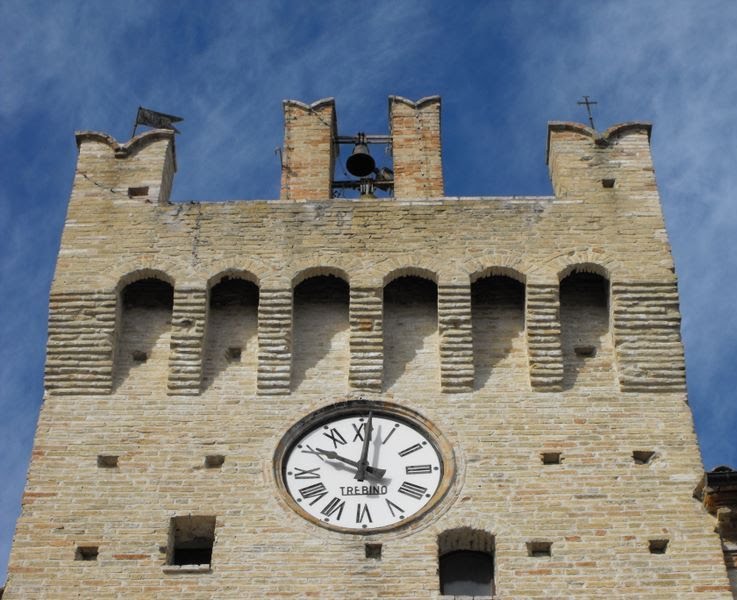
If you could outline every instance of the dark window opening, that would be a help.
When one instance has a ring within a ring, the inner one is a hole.
[[[602,186],[605,188],[613,188],[615,183],[615,179],[613,178],[606,178],[602,179]]]
[[[476,596],[491,596],[493,592],[493,557],[486,552],[467,550],[457,550],[440,556],[439,572],[440,578],[440,590],[442,595]]]
[[[438,537],[438,548],[439,564],[438,573],[441,594],[464,596],[491,596],[495,593],[494,576],[494,536],[485,531],[466,527],[443,531]]]
[[[229,347],[226,351],[226,357],[229,362],[240,362],[242,354],[242,347]]]
[[[205,457],[205,466],[208,468],[217,468],[221,467],[224,463],[225,459],[224,455],[209,455]]]
[[[211,565],[214,540],[215,516],[184,516],[182,517],[173,517],[171,521],[170,540],[170,553],[169,564],[181,566],[186,565]]]
[[[132,283],[125,287],[122,296],[124,308],[162,308],[173,309],[173,288],[170,284],[155,278],[147,278]]]
[[[650,463],[656,453],[653,451],[635,450],[632,454],[635,464],[646,464]]]
[[[245,307],[257,306],[259,298],[259,291],[256,285],[248,281],[236,278],[224,277],[220,282],[211,289],[210,296],[210,308],[222,308],[238,306]]]
[[[99,546],[80,546],[76,548],[75,555],[75,560],[80,561],[96,561],[98,557],[99,551]]]
[[[596,347],[592,345],[584,345],[582,346],[574,346],[574,352],[577,356],[582,357],[596,357]]]
[[[557,464],[561,464],[562,460],[560,452],[542,452],[541,457],[542,463],[546,465]]]
[[[649,541],[649,549],[650,553],[655,554],[665,554],[669,543],[669,539],[653,539]]]
[[[148,360],[148,356],[146,352],[141,351],[137,350],[133,350],[131,355],[133,362],[140,363],[144,363]]]
[[[365,543],[365,557],[373,559],[381,559],[382,551],[382,543]]]
[[[337,276],[329,275],[321,275],[308,278],[303,281],[296,286],[294,292],[294,305],[313,304],[334,304],[347,305],[349,302],[349,286],[347,282]]]
[[[552,542],[541,540],[534,540],[527,543],[528,555],[532,557],[550,557],[552,549]]]
[[[128,187],[128,198],[147,196],[149,193],[149,186],[140,186],[136,187]]]
[[[114,455],[98,455],[97,460],[97,466],[101,468],[114,468],[118,466],[118,456]]]

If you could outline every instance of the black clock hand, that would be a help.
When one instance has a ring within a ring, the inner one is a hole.
[[[333,451],[325,450],[316,447],[316,451],[330,459],[337,460],[358,468],[359,463],[358,462],[339,455]],[[378,478],[383,477],[386,471],[385,469],[381,469],[369,466],[366,467],[366,472],[369,473]]]
[[[364,436],[361,455],[358,464],[358,469],[355,475],[355,479],[359,481],[364,481],[369,464],[367,459],[371,434],[372,434],[372,413],[370,410],[368,416],[364,431]]]

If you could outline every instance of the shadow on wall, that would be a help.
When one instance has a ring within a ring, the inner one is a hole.
[[[168,370],[169,346],[173,304],[173,288],[169,283],[153,278],[146,278],[127,285],[120,294],[120,302],[119,332],[115,357],[114,390],[122,386],[134,370],[137,380],[166,385]]]
[[[560,282],[560,307],[561,341],[564,369],[563,389],[569,389],[575,386],[597,387],[602,386],[611,386],[614,382],[615,374],[613,370],[613,348],[609,324],[609,283],[607,279],[597,274],[574,271]]]
[[[396,385],[405,385],[415,387],[426,387],[429,383],[435,390],[439,389],[439,360],[437,310],[437,285],[432,281],[415,276],[405,276],[395,279],[384,287],[384,319],[383,323],[384,341],[384,387],[386,391]]]
[[[342,279],[331,274],[308,278],[295,287],[293,299],[292,391],[304,386],[313,387],[318,391],[325,387],[326,382],[342,382],[342,388],[348,388],[349,348],[349,285]]]
[[[475,374],[474,389],[481,389],[503,371],[505,385],[511,385],[523,390],[528,384],[528,363],[524,333],[525,327],[525,288],[521,282],[506,276],[491,276],[479,279],[472,284],[472,313],[473,335],[474,369]]]
[[[216,385],[221,378],[229,380],[236,379],[240,388],[248,392],[255,391],[258,354],[258,315],[259,289],[254,283],[242,279],[225,277],[211,289],[204,347],[203,374],[203,389]]]

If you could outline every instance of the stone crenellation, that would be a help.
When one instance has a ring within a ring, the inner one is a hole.
[[[3,598],[451,598],[446,557],[459,552],[491,562],[486,597],[504,600],[527,598],[733,598],[713,520],[694,494],[704,473],[687,400],[676,280],[650,154],[650,124],[626,123],[600,133],[577,123],[551,122],[546,156],[555,195],[547,197],[446,197],[440,143],[440,99],[434,95],[415,102],[391,95],[388,116],[395,187],[387,198],[331,198],[338,128],[334,99],[284,102],[285,129],[280,199],[172,204],[169,197],[176,164],[173,132],[145,131],[123,145],[101,133],[77,133],[79,156],[50,301],[45,394]],[[414,412],[447,440],[454,468],[447,471],[446,493],[428,513],[394,530],[368,534],[336,532],[304,519],[287,500],[275,460],[287,432],[313,412],[361,399]]]

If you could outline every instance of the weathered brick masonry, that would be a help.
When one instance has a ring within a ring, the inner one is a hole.
[[[732,598],[714,523],[693,493],[704,472],[686,398],[676,282],[649,150],[650,125],[621,124],[599,134],[579,124],[553,122],[548,127],[548,159],[554,197],[445,197],[440,154],[440,98],[430,97],[416,103],[392,96],[389,106],[395,177],[394,198],[330,199],[337,124],[332,99],[314,103],[284,102],[286,128],[280,200],[216,203],[169,203],[176,162],[172,132],[151,130],[122,145],[102,133],[78,132],[79,157],[50,303],[46,390],[3,600],[38,598],[438,598],[438,555],[483,540],[476,549],[493,555],[496,598]],[[442,431],[453,447],[457,471],[449,491],[435,509],[401,529],[369,536],[332,532],[305,520],[287,505],[274,477],[274,453],[285,431],[315,409],[355,398],[388,401],[415,410]],[[172,516],[215,516],[215,537],[209,569],[171,567]],[[365,543],[382,543],[381,559],[367,558]],[[205,456],[225,457],[217,468],[205,468]]]

